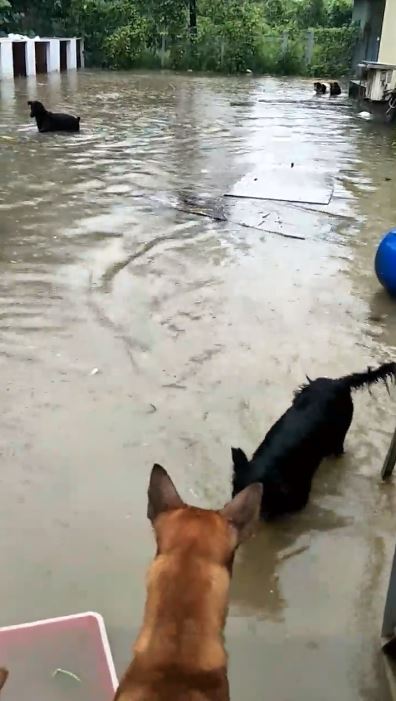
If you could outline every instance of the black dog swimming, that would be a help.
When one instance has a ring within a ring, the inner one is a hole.
[[[319,95],[329,94],[331,96],[337,96],[341,94],[341,88],[338,82],[333,81],[328,83],[314,82],[314,89],[316,94]]]
[[[378,369],[349,375],[338,379],[320,378],[312,381],[308,378],[308,383],[299,388],[295,393],[292,405],[271,428],[250,461],[241,449],[232,448],[233,470],[233,497],[251,482],[261,482],[263,486],[261,517],[267,520],[284,513],[300,510],[307,504],[310,492],[312,479],[323,458],[331,455],[340,456],[344,450],[344,440],[351,423],[353,415],[353,405],[351,390],[371,385],[382,380],[386,385],[387,378],[396,381],[396,363],[382,364]]]
[[[41,102],[37,101],[28,101],[27,104],[31,107],[30,117],[35,118],[39,132],[53,132],[57,131],[78,132],[80,128],[80,117],[75,117],[71,115],[60,113],[54,113],[47,111]]]

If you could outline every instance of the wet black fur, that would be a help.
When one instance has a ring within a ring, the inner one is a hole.
[[[338,82],[331,82],[327,84],[319,82],[315,82],[314,85],[315,92],[320,95],[325,94],[329,92],[330,96],[337,96],[341,94],[341,90],[340,86]]]
[[[310,492],[312,479],[323,458],[331,455],[340,456],[344,450],[344,439],[352,421],[353,409],[351,390],[371,385],[382,380],[386,383],[387,379],[395,381],[396,375],[396,363],[387,363],[374,370],[369,369],[363,373],[355,373],[338,379],[320,378],[312,381],[308,378],[308,382],[295,392],[292,405],[271,428],[249,462],[244,452],[239,448],[232,448],[233,470],[233,496],[250,483],[259,482],[263,483],[263,494],[261,508],[261,518],[268,519],[284,513],[300,510],[307,504]]]
[[[39,132],[47,132],[62,131],[75,132],[79,131],[80,125],[80,117],[75,117],[71,115],[59,113],[54,113],[47,111],[41,102],[37,101],[28,101],[28,105],[31,107],[30,117],[35,118]]]

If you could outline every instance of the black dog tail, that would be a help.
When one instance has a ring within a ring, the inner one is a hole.
[[[78,122],[80,122],[80,118],[81,119],[79,115],[77,118]]]
[[[396,363],[391,362],[389,363],[385,363],[374,370],[369,367],[366,372],[358,373],[353,373],[341,378],[337,381],[350,389],[358,389],[365,386],[368,387],[382,380],[386,384],[388,379],[394,382],[396,381]]]

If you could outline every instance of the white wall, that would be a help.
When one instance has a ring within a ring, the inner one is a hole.
[[[5,38],[0,40],[0,78],[14,78],[12,40]],[[49,39],[47,42],[47,72],[60,72],[60,43],[59,39]],[[27,76],[36,76],[36,68],[35,45],[34,39],[27,39],[25,44],[26,50],[26,70]],[[67,70],[76,70],[77,66],[77,40],[74,38],[67,41]],[[84,68],[84,43],[82,39],[80,42],[81,50],[81,67]]]
[[[32,76],[36,75],[36,71],[35,48],[35,42],[29,38],[26,43],[26,76]]]
[[[67,48],[67,70],[77,70],[77,43],[76,39],[72,39],[68,41]]]
[[[49,44],[49,60],[47,66],[47,72],[60,72],[60,43],[59,39],[50,39]]]
[[[0,71],[1,69],[0,78],[14,78],[13,58],[12,45],[12,41],[4,40],[0,42]]]
[[[383,22],[378,61],[387,64],[396,64],[396,0],[386,0],[385,12]]]

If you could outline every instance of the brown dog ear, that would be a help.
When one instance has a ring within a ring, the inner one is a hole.
[[[0,668],[0,691],[4,685],[6,681],[8,676],[8,672],[6,669],[2,668]]]
[[[159,514],[165,511],[173,509],[182,508],[185,504],[180,497],[171,479],[166,471],[162,466],[155,464],[152,469],[148,490],[148,502],[147,517],[153,522]]]
[[[238,532],[238,544],[247,539],[252,533],[259,519],[263,488],[261,483],[253,483],[237,494],[231,501],[226,504],[220,512],[222,516],[230,522]]]

